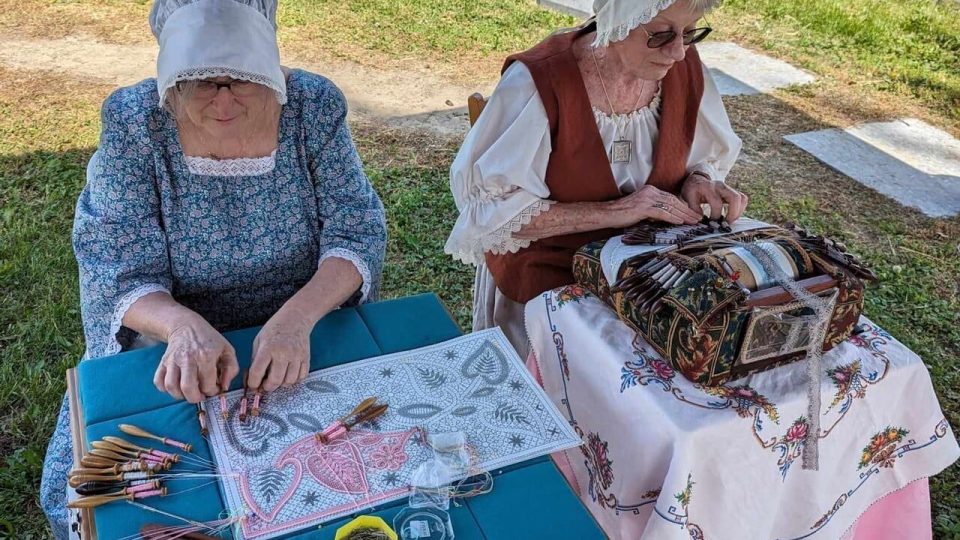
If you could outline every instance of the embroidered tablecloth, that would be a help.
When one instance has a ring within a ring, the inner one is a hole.
[[[839,538],[873,502],[915,480],[937,474],[960,457],[960,447],[939,406],[927,369],[919,357],[878,326],[863,317],[855,335],[824,356],[819,471],[802,470],[800,456],[808,427],[805,364],[795,363],[713,388],[697,386],[678,373],[620,321],[611,309],[576,285],[543,294],[526,305],[526,325],[545,390],[587,444],[566,451],[582,499],[611,538],[671,540],[696,538],[709,540]]]

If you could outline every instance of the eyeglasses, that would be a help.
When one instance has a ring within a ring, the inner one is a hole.
[[[221,88],[226,87],[237,97],[248,97],[255,94],[258,90],[260,85],[249,81],[237,79],[222,83],[208,80],[181,81],[176,84],[177,90],[182,93],[186,92],[190,97],[203,100],[208,99],[213,99],[219,92]]]
[[[654,49],[663,47],[673,42],[679,34],[673,30],[651,33],[641,26],[640,27],[648,37],[647,46]],[[682,42],[686,46],[698,43],[704,39],[712,32],[712,28],[708,27],[700,27],[682,32]]]

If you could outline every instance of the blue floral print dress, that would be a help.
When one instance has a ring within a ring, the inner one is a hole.
[[[230,166],[218,170],[182,153],[173,115],[159,107],[155,79],[115,91],[103,104],[101,142],[87,169],[87,183],[77,202],[73,240],[80,275],[81,311],[86,343],[85,359],[107,356],[129,348],[138,336],[120,324],[124,313],[137,299],[151,292],[168,291],[178,302],[204,316],[216,329],[224,331],[262,324],[310,280],[325,257],[337,257],[351,261],[363,277],[363,286],[349,301],[356,304],[377,298],[385,250],[386,232],[383,205],[365,175],[346,122],[346,101],[337,87],[319,75],[293,69],[288,78],[288,101],[282,108],[277,151],[268,159],[228,160]],[[68,537],[69,527],[65,505],[66,475],[73,464],[67,402],[64,398],[55,431],[47,449],[40,499],[57,538]]]

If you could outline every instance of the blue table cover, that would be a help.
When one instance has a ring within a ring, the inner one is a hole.
[[[450,513],[457,539],[517,539],[586,540],[605,537],[547,456],[495,471],[494,492],[464,501],[460,506],[451,506]],[[78,366],[79,393],[88,442],[110,435],[123,435],[116,426],[125,422],[193,445],[195,456],[212,460],[210,449],[200,433],[195,406],[169,397],[155,389],[151,378],[165,349],[163,345],[83,362]],[[431,293],[331,312],[318,323],[311,336],[311,371],[363,359],[425,346],[455,338],[462,334],[439,299]],[[218,483],[180,480],[167,483],[172,493],[194,488],[180,495],[146,500],[151,507],[201,523],[225,517],[225,507]],[[95,509],[97,536],[102,540],[122,538],[136,534],[143,524],[183,525],[175,519],[126,504],[111,504]],[[242,372],[250,366],[252,342],[260,328],[251,328],[225,334],[237,352]],[[319,527],[284,537],[301,539],[334,539],[335,530],[353,518],[344,518]],[[402,500],[357,513],[379,515],[389,524],[406,502]],[[241,386],[241,377],[235,378],[232,388]],[[157,443],[141,441],[152,447]]]

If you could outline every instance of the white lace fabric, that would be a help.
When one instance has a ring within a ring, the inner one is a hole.
[[[117,304],[111,321],[110,334],[111,340],[106,351],[106,355],[111,355],[121,352],[121,345],[116,339],[116,335],[120,330],[124,316],[133,304],[141,298],[149,294],[156,292],[170,292],[164,285],[153,283],[149,283],[138,287],[124,295]]]
[[[360,274],[362,278],[361,293],[360,303],[364,302],[368,297],[372,283],[372,277],[369,268],[360,255],[350,250],[342,248],[334,248],[328,250],[322,254],[318,262],[318,268],[326,260],[330,258],[338,258],[346,260],[352,263]]]
[[[635,29],[640,25],[650,22],[660,12],[670,7],[677,0],[594,0],[594,11],[596,15],[597,26],[596,37],[593,43],[594,47],[606,47],[612,42],[623,41]]]
[[[274,171],[276,150],[268,156],[257,158],[237,158],[220,160],[196,156],[183,156],[187,166],[191,174],[206,176],[231,177],[257,176],[267,174]]]
[[[516,238],[512,236],[536,217],[547,211],[555,202],[550,200],[540,199],[525,207],[505,224],[488,234],[476,236],[465,245],[458,245],[450,239],[445,247],[445,252],[451,255],[457,260],[467,264],[478,265],[484,260],[484,254],[488,252],[499,255],[509,253],[515,253],[530,246],[533,240]]]

